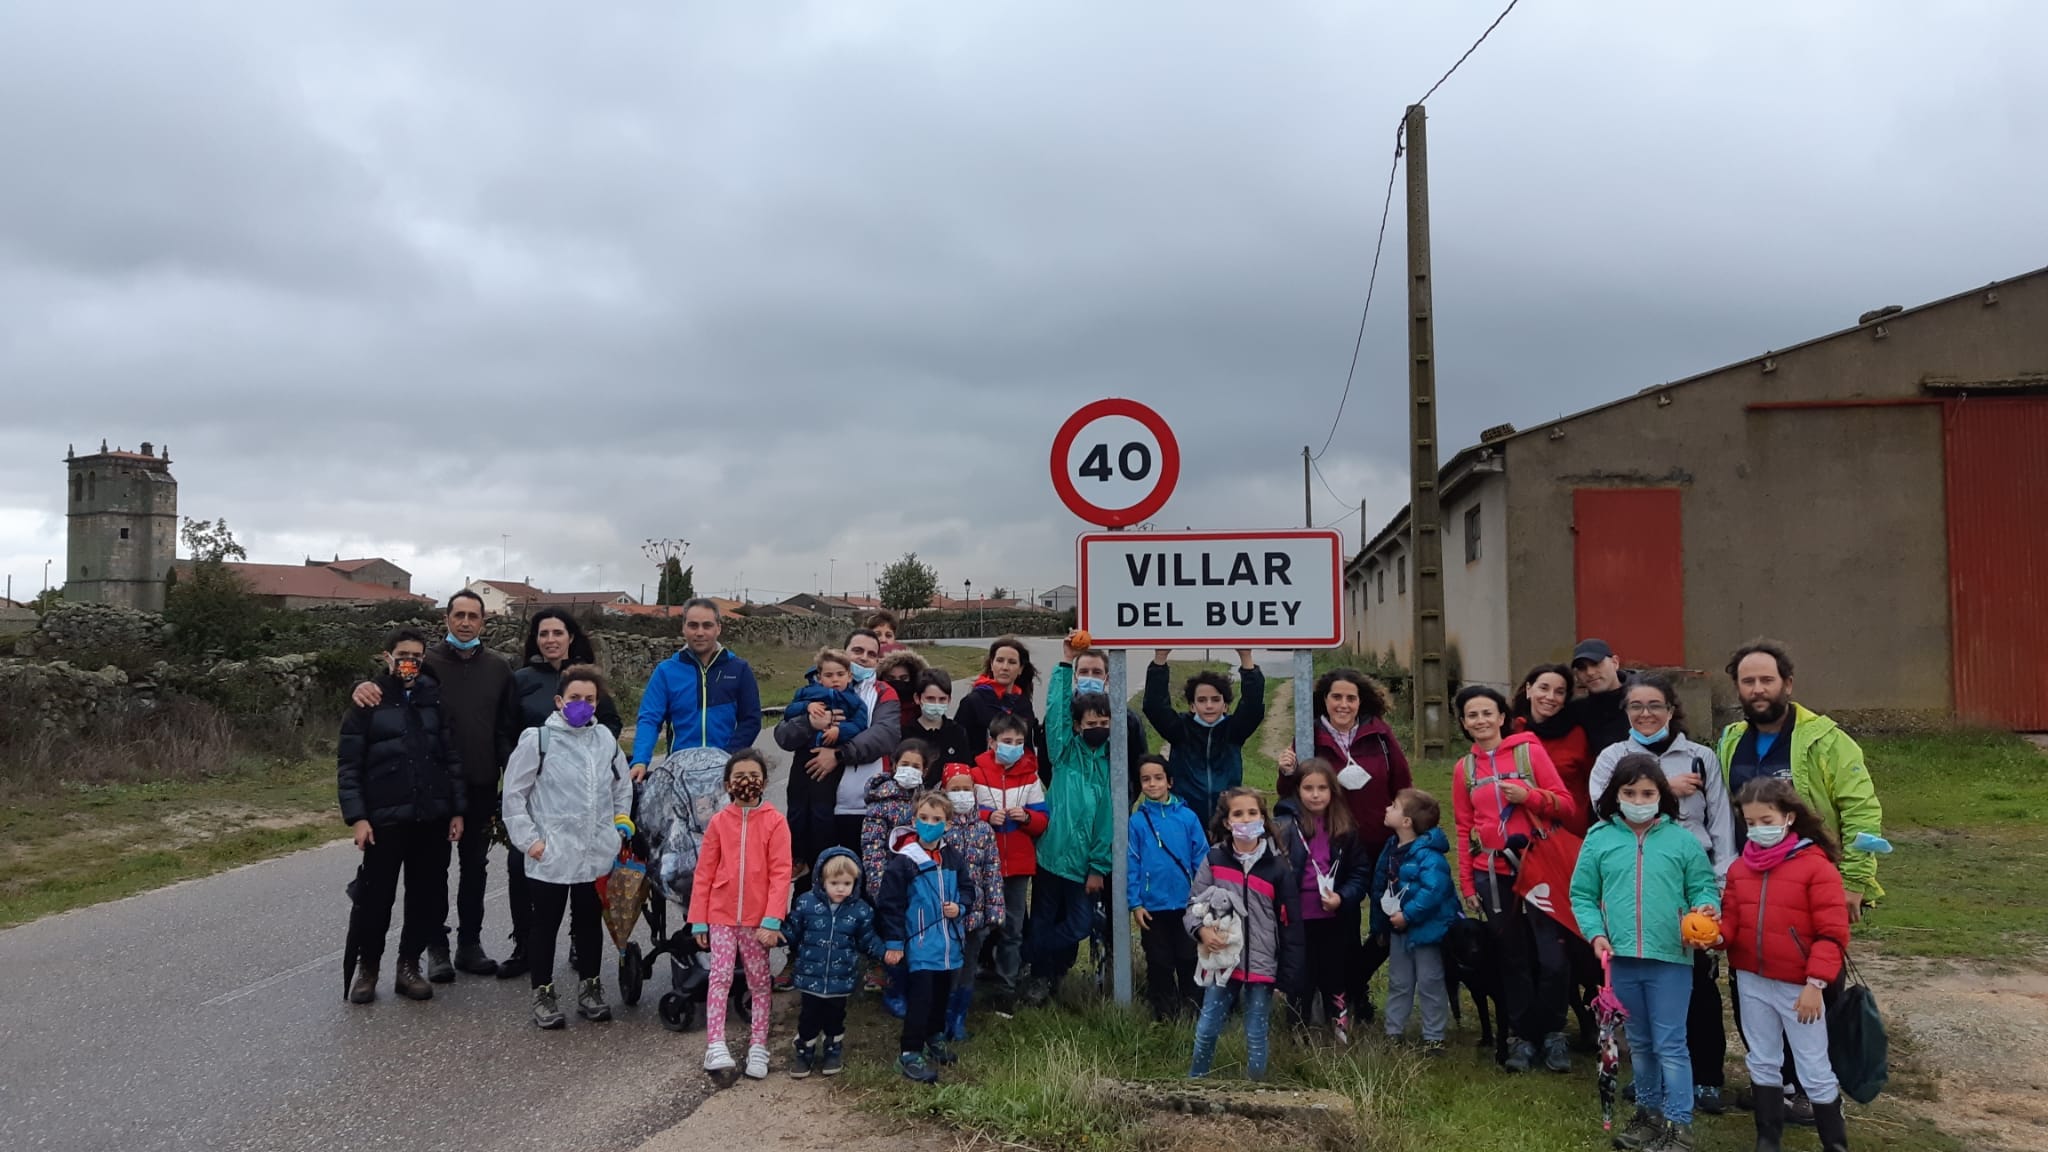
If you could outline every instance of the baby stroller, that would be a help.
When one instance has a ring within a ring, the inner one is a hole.
[[[619,988],[626,1005],[638,1004],[645,982],[663,955],[670,959],[671,990],[658,1001],[658,1013],[665,1027],[680,1032],[695,1026],[709,991],[708,961],[689,930],[688,904],[701,841],[714,815],[725,805],[724,770],[730,755],[717,747],[678,750],[649,772],[635,790],[635,854],[648,862],[648,882],[643,913],[651,944],[644,952],[637,941],[628,941],[619,952]],[[730,1004],[744,1016],[752,1005],[744,981],[735,981]],[[683,910],[676,932],[667,930],[671,902]]]

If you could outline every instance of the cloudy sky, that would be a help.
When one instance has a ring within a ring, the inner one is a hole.
[[[1349,360],[1399,116],[1495,16],[1499,0],[1426,3],[475,3],[21,0],[0,7],[0,564],[24,599],[64,547],[64,447],[169,443],[186,515],[227,518],[257,560],[385,554],[433,595],[502,570],[552,588],[641,587],[643,537],[686,536],[704,591],[861,589],[870,566],[912,548],[938,563],[944,585],[1043,587],[1072,579],[1072,519],[1046,477],[1049,440],[1067,412],[1105,394],[1145,399],[1174,423],[1189,465],[1161,526],[1293,526],[1301,516],[1300,446],[1325,441]],[[1677,8],[1619,0],[1526,0],[1430,104],[1437,331],[1447,447],[1501,420],[1527,424],[1843,326],[1882,303],[1912,304],[2048,264],[2046,7],[2028,0],[1753,0]],[[1318,521],[1366,497],[1375,527],[1405,499],[1402,208],[1399,194],[1355,388],[1314,495]]]

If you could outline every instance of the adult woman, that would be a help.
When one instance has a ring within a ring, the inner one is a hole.
[[[906,734],[919,717],[919,708],[916,702],[918,679],[928,666],[925,660],[914,652],[899,645],[893,652],[885,649],[877,668],[878,677],[895,691],[900,707],[900,724]]]
[[[1537,1044],[1543,1045],[1545,1066],[1559,1074],[1570,1070],[1567,1038],[1563,1032],[1569,970],[1560,922],[1532,908],[1514,892],[1520,855],[1549,825],[1560,823],[1574,807],[1539,739],[1531,733],[1506,734],[1508,701],[1496,688],[1477,684],[1459,691],[1453,705],[1472,748],[1454,767],[1453,800],[1456,827],[1457,879],[1468,915],[1484,913],[1490,940],[1501,965],[1504,1012],[1514,1036],[1505,1065],[1509,1072],[1526,1072],[1535,1064]],[[1563,913],[1562,892],[1553,895],[1554,905]]]
[[[557,710],[557,699],[562,693],[562,673],[571,666],[596,666],[594,647],[582,625],[569,613],[557,607],[539,610],[530,618],[525,640],[523,660],[512,676],[522,729],[542,726]],[[532,901],[526,877],[526,855],[515,847],[508,847],[506,859],[508,906],[512,923],[513,952],[497,965],[498,978],[507,979],[528,974],[528,925]],[[598,691],[595,721],[617,738],[622,729],[623,721],[609,692]],[[572,943],[571,967],[579,960]]]
[[[1588,773],[1598,749],[1589,748],[1588,735],[1567,707],[1571,698],[1572,672],[1562,664],[1540,664],[1528,671],[1512,701],[1510,733],[1533,733],[1542,744],[1570,795],[1575,809],[1564,824],[1582,837],[1589,827]]]
[[[1678,822],[1692,834],[1706,851],[1717,877],[1724,879],[1735,858],[1732,805],[1716,751],[1687,738],[1685,716],[1672,681],[1660,675],[1644,675],[1626,686],[1623,708],[1630,726],[1629,738],[1601,751],[1590,772],[1588,793],[1576,797],[1583,804],[1604,794],[1617,766],[1626,755],[1639,752],[1655,756],[1673,794],[1678,798]],[[1687,1024],[1687,1045],[1690,1055],[1697,1109],[1712,1115],[1721,1113],[1726,1039],[1714,953],[1704,950],[1695,952]]]
[[[1313,707],[1316,717],[1314,753],[1336,768],[1344,803],[1351,815],[1360,854],[1370,870],[1392,837],[1385,825],[1385,811],[1398,793],[1413,786],[1409,764],[1388,722],[1389,696],[1382,685],[1355,669],[1339,668],[1320,675],[1313,688]],[[1368,1021],[1374,1015],[1369,990],[1372,976],[1387,959],[1387,940],[1371,937],[1360,950],[1347,1000],[1354,1021]],[[1296,751],[1288,746],[1276,757],[1278,795],[1284,799],[1298,795],[1303,767]]]
[[[1037,673],[1025,643],[1016,636],[1006,635],[998,638],[990,645],[981,674],[958,704],[956,715],[964,730],[968,748],[977,754],[988,748],[988,724],[996,715],[1007,713],[1021,716],[1031,723],[1035,744],[1039,726],[1032,702]],[[1065,707],[1062,700],[1055,707]]]

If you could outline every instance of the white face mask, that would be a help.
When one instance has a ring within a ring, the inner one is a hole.
[[[917,789],[922,787],[923,781],[923,774],[921,769],[911,766],[899,766],[894,770],[893,778],[900,787],[906,789]]]
[[[1784,840],[1789,830],[1785,825],[1748,825],[1747,830],[1747,840],[1764,848],[1774,848]]]
[[[1337,778],[1340,785],[1346,789],[1355,791],[1364,787],[1373,778],[1366,770],[1352,762],[1338,773]]]
[[[1623,818],[1632,824],[1644,824],[1656,819],[1661,810],[1661,804],[1655,802],[1644,804],[1620,801],[1618,807]]]
[[[1397,893],[1391,890],[1381,894],[1380,905],[1384,914],[1390,917],[1401,911],[1401,899]]]
[[[954,812],[962,815],[972,813],[976,807],[976,794],[971,791],[951,791],[947,793]]]

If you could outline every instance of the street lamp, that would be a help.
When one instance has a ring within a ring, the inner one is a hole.
[[[49,590],[49,569],[54,560],[46,559],[44,568],[43,583],[43,591],[46,595]]]

